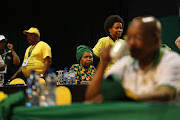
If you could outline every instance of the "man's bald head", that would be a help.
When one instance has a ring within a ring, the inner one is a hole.
[[[161,41],[161,24],[155,17],[151,16],[146,16],[142,17],[137,17],[133,19],[131,24],[137,24],[135,25],[141,24],[141,27],[143,31],[145,36],[147,37],[151,37],[156,38],[156,39],[159,43],[160,45]]]
[[[152,16],[148,16],[144,17],[138,17],[132,20],[132,21],[128,28],[127,33],[127,41],[130,48],[131,56],[137,59],[141,59],[148,58],[148,56],[154,56],[154,55],[159,48],[159,47],[161,43],[161,25],[159,21],[155,18]]]

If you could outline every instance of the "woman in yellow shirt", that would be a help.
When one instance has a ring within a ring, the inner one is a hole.
[[[124,21],[123,20],[120,16],[116,15],[112,15],[110,16],[106,19],[106,20],[104,24],[104,29],[108,36],[106,37],[100,38],[98,42],[93,49],[93,51],[95,55],[95,56],[99,58],[100,56],[101,50],[106,47],[110,45],[114,45],[115,42],[117,42],[115,41],[119,39],[123,32],[124,25]],[[107,72],[111,66],[111,65],[115,63],[116,62],[112,60],[108,66],[106,68],[105,72]],[[122,40],[121,38],[120,40]]]

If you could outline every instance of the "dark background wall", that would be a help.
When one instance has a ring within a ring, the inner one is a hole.
[[[36,27],[40,30],[41,36],[41,40],[45,41],[51,46],[53,58],[52,59],[53,63],[52,65],[56,70],[63,69],[67,66],[69,68],[72,64],[76,63],[75,55],[77,46],[83,44],[87,45],[93,48],[96,43],[97,43],[98,39],[106,35],[104,31],[104,22],[107,17],[113,14],[118,14],[123,18],[125,22],[124,35],[126,32],[128,24],[134,17],[139,16],[148,15],[152,15],[158,18],[162,22],[163,32],[162,41],[173,49],[173,50],[178,51],[174,43],[179,34],[178,11],[178,4],[177,0],[148,0],[150,1],[142,0],[98,0],[84,1],[51,0],[33,0],[29,1],[21,0],[6,0],[1,3],[0,12],[0,34],[4,34],[7,38],[9,42],[13,44],[15,49],[17,53],[20,57],[22,62],[25,51],[29,44],[27,43],[26,36],[22,34],[22,31],[31,27]]]

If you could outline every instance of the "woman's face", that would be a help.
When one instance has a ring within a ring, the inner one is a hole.
[[[115,22],[112,27],[113,28],[109,28],[109,30],[111,37],[112,37],[116,40],[121,36],[123,32],[123,28],[122,23],[118,22]]]
[[[90,67],[90,66],[93,62],[93,57],[91,53],[89,52],[85,52],[82,56],[80,62],[81,65],[86,68]]]

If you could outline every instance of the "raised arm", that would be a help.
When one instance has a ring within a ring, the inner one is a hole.
[[[103,78],[104,72],[105,69],[110,61],[110,59],[109,52],[112,46],[108,46],[108,47],[103,49],[100,55],[101,59],[101,60],[98,65],[96,72],[91,80],[91,81],[88,87],[87,88],[86,92],[86,96],[85,96],[87,101],[94,101],[92,100],[99,101],[101,98],[99,96],[101,96],[100,89],[101,83]],[[97,97],[99,98],[97,99],[96,99]]]
[[[12,53],[13,57],[13,64],[15,65],[19,65],[20,64],[20,60],[18,56],[14,50],[13,47],[13,45],[8,43],[7,45],[8,49],[10,49]]]

